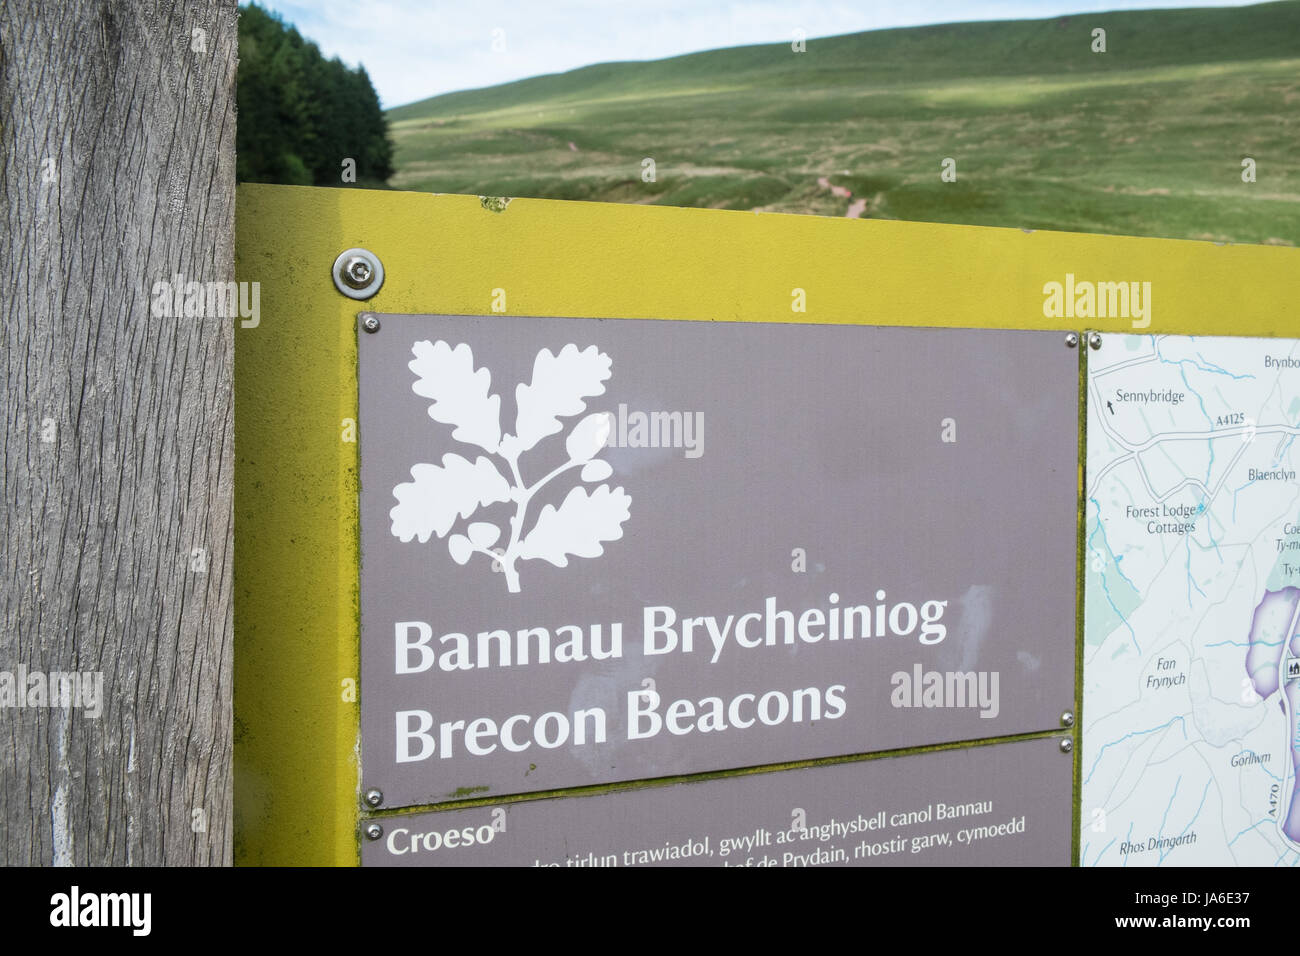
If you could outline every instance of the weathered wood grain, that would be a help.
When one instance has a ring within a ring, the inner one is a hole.
[[[232,321],[218,317],[162,318],[151,315],[151,287],[176,274],[201,282],[233,279],[236,11],[232,0],[165,3],[148,0],[4,0],[0,5],[0,214],[4,229],[0,267],[0,465],[0,670],[103,672],[104,703],[98,719],[80,707],[0,707],[0,864],[225,864],[230,862],[231,757]]]

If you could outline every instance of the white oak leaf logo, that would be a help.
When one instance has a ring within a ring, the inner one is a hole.
[[[611,490],[608,485],[601,485],[589,497],[584,487],[573,487],[558,509],[549,504],[543,507],[533,529],[523,541],[520,550],[520,557],[526,559],[539,558],[559,567],[567,567],[569,555],[590,558],[603,554],[603,542],[617,540],[622,537],[622,523],[628,519],[631,500],[621,487]]]
[[[516,434],[501,435],[499,395],[490,394],[491,376],[487,368],[475,369],[471,348],[464,342],[454,347],[441,340],[416,342],[412,349],[415,359],[407,366],[418,376],[411,390],[434,401],[428,410],[432,420],[453,426],[452,438],[475,445],[504,462],[507,479],[489,457],[479,456],[473,463],[457,454],[445,454],[442,465],[415,464],[410,471],[414,480],[397,485],[393,492],[398,503],[390,512],[393,535],[404,542],[446,537],[449,556],[458,564],[467,565],[476,553],[487,557],[493,570],[503,571],[509,592],[521,591],[517,561],[539,559],[567,568],[569,557],[599,557],[607,542],[618,540],[630,513],[631,498],[623,489],[601,484],[590,493],[581,485],[572,488],[558,508],[548,504],[541,509],[531,531],[524,535],[528,507],[533,497],[548,483],[570,469],[580,469],[580,481],[592,484],[603,481],[614,473],[611,464],[598,457],[607,444],[614,423],[609,413],[590,413],[573,426],[564,444],[569,459],[530,485],[522,478],[519,456],[564,427],[560,420],[584,412],[587,398],[604,393],[612,362],[593,345],[583,350],[569,343],[557,355],[543,348],[535,358],[531,384],[517,386]],[[473,521],[460,533],[448,534],[459,519],[469,519],[481,506],[511,501],[515,507],[504,546],[497,544],[505,529],[491,521]]]
[[[435,421],[456,426],[451,437],[463,442],[475,444],[490,452],[497,451],[500,440],[500,395],[488,395],[491,383],[490,373],[486,368],[474,370],[471,347],[462,343],[453,349],[441,340],[433,344],[427,341],[416,342],[412,350],[416,358],[407,365],[419,377],[412,389],[417,394],[434,400],[428,412]]]

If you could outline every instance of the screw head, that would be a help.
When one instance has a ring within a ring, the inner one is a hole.
[[[362,321],[362,328],[368,333],[375,333],[380,329],[381,324],[378,318],[373,315],[367,315]]]
[[[1065,344],[1070,348],[1074,348],[1078,346],[1079,342],[1079,338],[1078,334],[1074,332],[1069,332],[1065,338]]]
[[[345,262],[342,270],[345,283],[355,289],[362,289],[368,284],[373,275],[373,268],[370,262],[359,256],[351,256]]]
[[[1072,727],[1074,723],[1074,713],[1067,711],[1062,713],[1060,720],[1062,727]]]
[[[379,807],[383,802],[383,795],[381,791],[372,787],[364,793],[364,802],[369,806],[373,808]]]
[[[352,248],[344,251],[337,256],[332,267],[333,280],[338,291],[350,298],[360,300],[370,299],[377,292],[384,282],[384,269],[378,257],[368,250],[361,248]]]
[[[365,836],[372,841],[380,839],[383,834],[383,829],[381,825],[372,821],[366,825],[364,829]]]
[[[1101,348],[1102,344],[1102,337],[1100,333],[1096,332],[1092,332],[1089,336],[1089,344],[1092,349],[1097,350]]]
[[[1071,753],[1073,746],[1072,738],[1066,737],[1061,739],[1059,744],[1061,752],[1066,753]]]

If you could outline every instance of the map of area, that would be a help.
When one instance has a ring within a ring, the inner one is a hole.
[[[1082,800],[1080,862],[1083,866],[1231,865],[1300,866],[1300,795],[1295,784],[1300,756],[1300,452],[1300,343],[1296,340],[1103,335],[1100,349],[1089,350],[1087,384],[1085,655],[1081,758]]]

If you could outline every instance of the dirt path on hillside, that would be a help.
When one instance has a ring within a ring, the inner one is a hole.
[[[828,177],[822,176],[817,179],[818,185],[825,189],[829,189],[834,196],[847,199],[852,197],[852,192],[845,187],[830,184]],[[866,198],[859,198],[850,203],[845,214],[846,218],[861,218],[866,209],[867,203]]]

